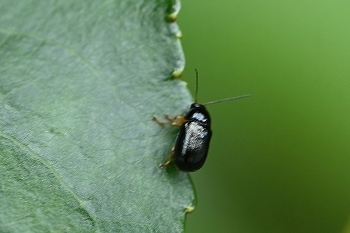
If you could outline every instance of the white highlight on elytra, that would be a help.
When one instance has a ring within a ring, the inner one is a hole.
[[[187,150],[188,151],[191,151],[200,149],[201,145],[198,145],[198,140],[202,140],[204,138],[208,135],[208,131],[200,124],[196,122],[191,122],[191,124],[186,125],[186,136],[185,136],[182,150],[182,154],[185,154]]]

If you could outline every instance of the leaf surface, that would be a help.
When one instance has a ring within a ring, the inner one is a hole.
[[[183,232],[186,208],[194,205],[194,191],[187,173],[181,172],[172,166],[162,170],[157,165],[167,159],[174,141],[177,129],[161,126],[151,120],[153,115],[161,116],[166,113],[172,115],[182,115],[192,100],[183,82],[172,78],[173,71],[181,71],[185,63],[180,43],[176,36],[180,33],[177,24],[166,19],[168,15],[179,10],[179,2],[169,0],[87,1],[42,1],[38,0],[20,1],[0,0],[0,206],[0,232]]]

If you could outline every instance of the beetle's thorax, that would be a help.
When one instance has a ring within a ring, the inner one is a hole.
[[[210,125],[210,116],[204,105],[199,104],[197,103],[193,103],[190,107],[189,111],[186,113],[185,118],[186,119],[190,121],[195,121],[205,125]]]

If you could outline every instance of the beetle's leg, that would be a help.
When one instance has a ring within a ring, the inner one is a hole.
[[[176,121],[177,120],[182,122],[186,122],[187,121],[184,116],[180,115],[173,117],[168,117],[170,116],[166,114],[165,117],[167,119],[170,121]]]
[[[159,165],[160,168],[164,168],[169,165],[172,161],[173,159],[174,151],[175,147],[173,147],[169,157],[167,161],[162,164]]]
[[[183,117],[185,116],[180,116],[170,117],[167,115],[165,115],[165,118],[169,121],[162,121],[158,120],[155,116],[153,116],[152,120],[156,121],[159,124],[165,125],[166,124],[171,124],[173,126],[180,126],[184,123],[188,121]]]
[[[176,116],[172,118],[167,115],[165,115],[165,118],[169,120],[170,121],[172,121],[172,126],[183,126],[181,125],[189,120],[187,120],[183,117],[185,116],[178,115],[180,116]]]
[[[165,125],[166,124],[170,124],[173,122],[167,121],[160,121],[154,116],[153,115],[152,120],[157,122],[159,124]]]

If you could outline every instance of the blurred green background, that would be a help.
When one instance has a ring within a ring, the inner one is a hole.
[[[192,175],[197,191],[198,203],[195,212],[187,217],[187,232],[289,233],[318,232],[350,232],[346,230],[350,215],[350,1],[332,0],[287,1],[237,0],[183,0],[178,22],[183,33],[182,43],[186,58],[186,69],[182,78],[194,94],[194,68],[199,68],[199,103],[244,94],[252,94],[251,98],[208,106],[212,119],[214,132],[208,159],[204,167]]]

